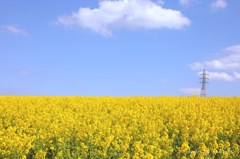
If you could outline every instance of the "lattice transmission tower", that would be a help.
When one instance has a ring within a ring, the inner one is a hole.
[[[209,74],[207,73],[206,72],[204,68],[203,73],[199,74],[202,76],[200,77],[201,81],[200,83],[202,84],[201,89],[201,91],[200,96],[205,97],[207,96],[207,93],[206,86],[208,82],[209,78],[208,79]]]

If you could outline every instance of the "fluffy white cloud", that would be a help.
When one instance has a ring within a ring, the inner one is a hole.
[[[20,35],[27,36],[28,34],[24,29],[11,25],[4,25],[0,27],[1,30],[6,31],[11,33]]]
[[[240,45],[237,45],[226,48],[223,51],[228,53],[224,56],[220,58],[216,58],[216,59],[199,62],[196,62],[190,65],[190,66],[193,70],[197,70],[205,68],[215,70],[225,70],[227,71],[240,70]]]
[[[227,48],[222,50],[222,52],[224,55],[222,57],[210,60],[208,60],[200,62],[196,62],[190,65],[191,69],[196,70],[202,70],[205,68],[208,70],[210,70],[209,74],[209,78],[212,80],[216,80],[233,81],[240,79],[240,73],[237,72],[240,71],[240,45],[234,45],[236,46],[231,46]]]
[[[186,95],[199,95],[201,90],[200,88],[184,88],[180,89],[180,91],[181,92]]]
[[[240,53],[240,45],[235,45],[233,46],[227,47],[227,48],[223,50],[234,53]]]
[[[212,8],[215,9],[220,9],[228,7],[227,6],[227,1],[225,0],[215,0],[211,5]]]
[[[192,64],[191,63],[191,68],[195,70],[206,68],[212,69],[229,70],[235,70],[240,69],[240,65],[239,61],[240,63],[239,57],[240,59],[240,54],[238,55],[230,55],[226,57],[220,59],[210,60],[211,61],[196,62]]]
[[[99,1],[99,7],[94,9],[86,8],[80,8],[78,12],[75,12],[70,15],[62,16],[58,17],[57,23],[69,27],[74,26],[93,31],[101,34],[107,36],[112,34],[112,30],[115,29],[124,28],[137,29],[141,28],[146,29],[157,29],[162,28],[179,29],[184,27],[190,25],[190,21],[187,17],[183,16],[181,12],[176,10],[168,9],[162,7],[161,5],[150,0],[106,0],[102,1]]]
[[[240,79],[240,73],[236,72],[231,73],[223,72],[211,72],[207,71],[206,74],[207,72],[207,78],[211,80],[221,80],[230,82],[235,81],[239,79]],[[197,75],[200,77],[202,73],[203,72],[199,72]]]
[[[229,73],[223,72],[208,72],[209,76],[209,79],[212,80],[219,80],[230,81],[228,82],[233,81],[235,80],[235,77],[228,74]]]
[[[233,70],[240,69],[240,54],[232,54],[234,55],[229,55],[223,58],[207,61],[204,61],[203,64],[205,66],[208,68],[213,69],[230,70]]]

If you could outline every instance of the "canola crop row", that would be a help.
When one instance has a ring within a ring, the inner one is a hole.
[[[87,158],[96,159],[113,158],[130,159],[136,159],[141,158],[145,159],[178,158],[238,158],[240,155],[240,97],[217,97],[203,98],[194,96],[188,97],[83,97],[28,97],[0,96],[0,158],[8,158],[19,159],[23,158],[50,159],[64,159],[68,158],[77,159],[83,159]]]

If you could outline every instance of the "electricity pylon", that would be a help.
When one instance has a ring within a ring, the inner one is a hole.
[[[207,73],[206,72],[204,68],[203,73],[199,74],[201,75],[200,80],[201,78],[201,83],[200,81],[201,85],[202,83],[200,96],[202,97],[206,97],[207,95],[206,84],[207,86],[208,81],[206,81],[210,78],[208,78],[209,74]]]

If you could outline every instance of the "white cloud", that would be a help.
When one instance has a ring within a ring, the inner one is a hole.
[[[4,25],[0,27],[1,30],[6,31],[11,33],[20,35],[27,36],[28,34],[24,29],[11,25]]]
[[[212,8],[215,9],[222,9],[227,7],[227,1],[225,0],[215,0],[211,5]]]
[[[209,75],[209,79],[212,80],[220,80],[229,81],[230,82],[235,80],[235,77],[228,74],[229,73],[223,72],[207,72]]]
[[[207,79],[208,78],[211,80],[221,80],[230,82],[235,81],[239,79],[240,79],[240,73],[236,72],[234,72],[230,74],[231,73],[221,72],[212,72],[206,71],[207,75]],[[197,74],[200,78],[202,73],[202,72],[200,72]]]
[[[236,54],[234,55],[230,55],[220,59],[217,59],[208,61],[204,61],[203,64],[207,67],[213,69],[230,70],[235,70],[240,68],[240,54]]]
[[[236,45],[227,48],[222,51],[227,52],[227,54],[225,54],[225,56],[218,58],[210,60],[208,60],[200,62],[196,62],[190,65],[190,67],[194,70],[202,70],[203,68],[215,70],[223,70],[227,71],[240,70],[240,45]]]
[[[180,89],[180,91],[181,92],[186,95],[199,95],[201,90],[200,88],[184,88]]]
[[[86,8],[80,8],[78,12],[75,12],[70,15],[62,16],[58,17],[57,23],[67,27],[76,26],[84,29],[88,29],[95,32],[99,33],[105,36],[111,35],[113,30],[121,28],[136,29],[156,29],[165,28],[176,29],[180,29],[186,26],[190,25],[190,20],[184,16],[182,14],[180,11],[169,9],[164,8],[160,5],[150,0],[105,0],[103,1],[99,1],[99,7],[94,9]]]
[[[236,53],[240,53],[240,45],[233,45],[235,46],[226,47],[228,48],[224,49],[226,51]]]
[[[212,80],[218,80],[231,81],[235,81],[240,79],[240,73],[238,73],[240,70],[240,45],[236,45],[225,48],[220,52],[224,55],[221,57],[213,59],[197,62],[194,63],[190,65],[191,69],[196,70],[203,70],[205,67],[205,69],[210,71],[209,74],[209,78]]]

